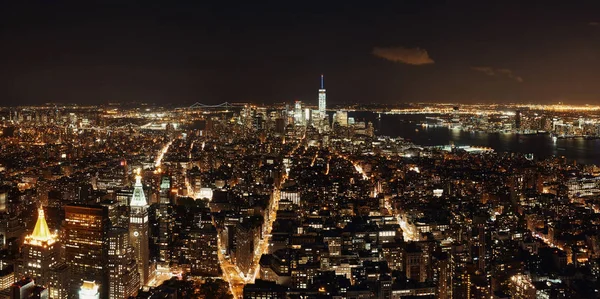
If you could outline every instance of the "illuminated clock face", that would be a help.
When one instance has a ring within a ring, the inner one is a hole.
[[[138,237],[139,236],[139,232],[136,231],[133,233],[135,237]]]

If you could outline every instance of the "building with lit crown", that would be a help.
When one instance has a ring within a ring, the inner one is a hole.
[[[144,192],[140,174],[137,172],[133,194],[130,203],[130,214],[129,229],[130,243],[133,247],[134,251],[134,256],[137,263],[138,269],[140,276],[140,284],[144,285],[147,283],[150,276],[149,257],[149,227],[148,204]]]
[[[44,215],[44,210],[40,208],[38,211],[38,218],[32,233],[26,236],[22,249],[22,257],[17,266],[17,278],[28,277],[33,278],[37,284],[48,287],[51,279],[51,269],[59,263],[59,245],[57,241],[57,236],[50,231]]]
[[[325,76],[321,75],[320,82],[320,88],[318,92],[318,105],[319,117],[321,121],[326,118],[326,90],[324,87],[324,77]]]

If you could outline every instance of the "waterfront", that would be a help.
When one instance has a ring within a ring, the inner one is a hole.
[[[514,152],[526,154],[533,153],[535,158],[542,159],[554,156],[564,156],[570,161],[575,160],[579,163],[600,165],[600,140],[588,140],[580,138],[568,139],[558,139],[555,143],[548,134],[527,135],[462,131],[445,127],[422,127],[421,123],[428,121],[425,115],[416,115],[382,114],[379,120],[377,114],[368,112],[352,112],[348,115],[358,121],[372,121],[378,135],[404,138],[418,145],[447,145],[451,142],[458,146],[465,145],[490,147],[499,152]]]

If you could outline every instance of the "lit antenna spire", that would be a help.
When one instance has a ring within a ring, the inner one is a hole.
[[[320,88],[323,89],[324,89],[324,76],[325,75],[321,74],[320,83],[321,81]]]

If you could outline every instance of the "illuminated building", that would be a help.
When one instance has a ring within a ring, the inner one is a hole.
[[[50,270],[50,282],[48,283],[49,297],[55,299],[64,299],[69,298],[69,285],[70,281],[69,274],[69,268],[64,262],[60,262]]]
[[[400,243],[394,242],[389,242],[391,243],[386,243],[382,245],[382,253],[384,260],[386,260],[390,269],[395,270],[402,270],[403,267],[404,250]]]
[[[95,281],[99,286],[99,292],[105,297],[108,291],[107,274],[107,263],[108,251],[106,237],[110,223],[107,208],[97,205],[83,205],[73,204],[65,206],[65,223],[64,227],[65,243],[65,260],[69,268],[71,282],[70,283],[70,294],[76,294],[83,281]]]
[[[297,125],[302,125],[303,123],[304,118],[303,117],[302,105],[301,101],[297,100],[295,101],[294,110],[294,124]]]
[[[253,262],[254,254],[260,234],[261,226],[260,224],[247,218],[237,224],[235,231],[235,247],[234,245],[235,250],[233,256],[236,264],[243,273],[248,273],[251,268]]]
[[[148,281],[150,275],[149,262],[149,234],[148,211],[148,206],[144,192],[139,171],[135,179],[136,179],[133,193],[130,203],[130,217],[129,226],[130,242],[134,249],[134,254],[138,267],[138,271],[140,274],[140,281],[141,285],[145,285]]]
[[[159,205],[157,211],[157,216],[159,225],[158,232],[159,261],[162,263],[169,263],[171,258],[170,247],[172,240],[173,220],[171,215],[172,211],[169,195],[171,186],[169,177],[164,176],[161,181],[159,199]]]
[[[515,275],[511,277],[509,285],[510,294],[512,299],[532,299],[536,298],[536,290],[528,276],[524,275]]]
[[[321,75],[320,80],[320,88],[318,92],[318,104],[319,118],[321,122],[326,116],[326,90],[324,87],[324,77],[325,76]]]
[[[423,251],[415,246],[414,247],[414,243],[406,249],[404,253],[404,257],[405,269],[406,277],[415,281],[424,282],[427,277],[426,272],[425,261],[423,255]]]
[[[286,298],[287,287],[279,285],[274,282],[261,280],[257,279],[253,284],[248,284],[244,286],[243,293],[243,298],[254,299],[269,299],[274,298],[272,299]]]
[[[59,246],[56,235],[50,232],[44,214],[44,210],[40,208],[38,211],[38,217],[32,234],[26,236],[22,249],[22,258],[17,268],[17,277],[32,277],[40,285],[48,287],[51,277],[50,269],[58,264],[58,255]]]
[[[436,294],[437,298],[444,299],[448,299],[452,298],[452,267],[451,260],[448,254],[443,252],[436,256],[435,262],[434,275],[434,279],[437,285]]]
[[[220,275],[220,266],[218,256],[217,231],[215,227],[210,224],[206,224],[199,228],[193,229],[190,233],[189,238],[186,239],[185,242],[189,248],[188,258],[190,265],[192,275],[212,276],[215,277]]]
[[[0,290],[4,290],[10,288],[11,285],[16,281],[15,278],[14,267],[11,265],[7,265],[3,262],[0,262]]]
[[[338,123],[339,126],[343,126],[344,127],[348,126],[348,112],[346,111],[337,111],[335,114],[334,120],[333,121],[334,123]]]
[[[100,298],[99,287],[94,281],[83,281],[82,285],[81,286],[78,291],[79,299],[98,299]]]
[[[138,272],[137,265],[133,255],[133,249],[129,244],[129,234],[127,230],[123,228],[114,228],[109,231],[107,238],[108,240],[108,269],[109,279],[108,277],[109,286],[108,299],[114,299],[127,298],[136,294],[140,286],[140,275]]]

